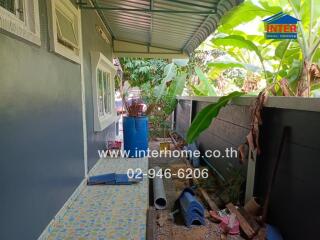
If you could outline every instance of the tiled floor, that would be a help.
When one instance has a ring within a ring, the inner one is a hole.
[[[41,239],[100,239],[115,240],[119,239],[128,240],[141,240],[146,238],[146,214],[148,206],[148,179],[145,178],[141,183],[125,186],[108,186],[104,185],[98,186],[84,186],[78,195],[67,208],[61,216],[57,216],[41,236]],[[128,168],[140,168],[146,173],[148,166],[148,162],[147,158],[139,159],[101,159],[94,168],[91,174],[98,174],[115,172],[118,173],[126,173]]]

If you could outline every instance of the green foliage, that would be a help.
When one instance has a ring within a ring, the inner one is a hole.
[[[187,75],[186,73],[182,73],[175,78],[170,85],[167,91],[167,94],[163,97],[166,104],[164,106],[164,110],[167,115],[171,114],[172,112],[175,108],[177,103],[176,96],[180,96],[183,92],[185,86]]]
[[[234,68],[242,68],[248,72],[253,72],[252,69],[245,68],[245,64],[249,64],[258,68],[262,68],[261,76],[270,84],[275,85],[280,84],[280,80],[284,78],[288,79],[292,92],[296,92],[297,82],[301,80],[308,71],[302,71],[304,67],[304,61],[310,64],[320,62],[320,7],[320,0],[261,0],[259,1],[247,0],[222,17],[220,26],[211,40],[213,48],[217,48],[222,50],[229,56],[236,60],[227,67]],[[284,11],[289,14],[293,15],[300,20],[298,33],[298,40],[269,40],[264,37],[264,28],[262,22],[263,19],[279,12]],[[226,69],[219,69],[212,64],[208,73],[211,77],[216,78],[222,75]],[[251,35],[246,33],[247,28],[256,28],[256,35]],[[254,57],[250,52],[255,53]]]
[[[174,59],[170,64],[166,60],[156,59],[147,59],[123,58],[120,61],[125,74],[125,78],[124,81],[128,81],[131,86],[138,87],[141,91],[141,96],[143,100],[152,110],[150,114],[150,123],[154,126],[151,132],[153,136],[162,136],[168,129],[168,124],[166,120],[175,108],[177,103],[176,96],[181,95],[185,87],[187,75],[185,71],[188,64],[188,60],[178,59]]]
[[[164,67],[164,72],[163,76],[164,76],[161,81],[161,84],[158,86],[157,87],[156,95],[158,100],[161,98],[164,93],[166,89],[167,83],[171,81],[172,79],[176,77],[177,73],[177,68],[175,64],[174,63],[170,63]]]
[[[225,106],[232,100],[245,94],[242,92],[233,92],[229,94],[229,95],[221,97],[216,103],[213,103],[207,106],[200,111],[192,122],[191,125],[188,130],[187,135],[187,141],[188,143],[192,143],[200,134],[202,132],[209,127],[213,119],[218,115],[221,108]]]
[[[140,86],[144,84],[149,82],[152,86],[158,85],[161,81],[163,77],[163,73],[164,69],[168,63],[167,60],[159,59],[151,59],[129,58],[120,58],[120,62],[124,72],[124,81],[128,81],[131,86]]]
[[[263,60],[263,58],[259,49],[258,48],[252,41],[248,40],[241,36],[237,35],[228,35],[230,36],[221,37],[217,37],[212,40],[212,43],[217,46],[221,46],[226,47],[226,46],[233,47],[237,47],[241,49],[244,49],[255,52],[256,54],[259,58],[262,64]]]
[[[217,95],[214,89],[207,78],[199,67],[195,67],[195,72],[199,78],[204,84],[205,88],[206,89],[208,93],[207,95],[210,96],[215,96]]]
[[[282,8],[278,6],[270,6],[269,3],[271,1],[259,1],[260,5],[260,6],[251,1],[247,0],[243,3],[236,7],[225,15],[223,17],[220,24],[221,24],[219,28],[219,32],[224,32],[232,30],[241,24],[244,24],[252,21],[258,17],[264,18],[282,11]]]

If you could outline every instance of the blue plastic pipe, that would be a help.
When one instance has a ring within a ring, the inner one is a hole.
[[[186,188],[181,194],[179,198],[180,203],[180,207],[185,224],[187,227],[191,227],[193,225],[205,225],[204,210],[204,208],[202,204],[196,199],[195,194],[191,188]]]

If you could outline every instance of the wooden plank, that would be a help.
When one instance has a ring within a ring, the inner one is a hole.
[[[260,228],[260,226],[257,222],[252,215],[249,214],[245,209],[241,207],[241,208],[238,209],[239,213],[243,216],[252,228],[253,229],[255,233],[259,233],[258,232]]]
[[[256,163],[256,154],[255,152],[253,157],[251,151],[249,154],[248,161],[247,174],[246,187],[245,196],[245,200],[246,204],[253,196],[254,186],[255,175]]]
[[[230,212],[235,214],[239,222],[241,228],[248,238],[253,238],[256,233],[249,223],[245,218],[236,208],[232,203],[230,203],[226,205],[227,208]]]
[[[215,203],[209,196],[206,191],[202,188],[199,188],[199,190],[203,197],[205,201],[206,201],[212,211],[213,210],[218,211],[219,209],[217,205]]]

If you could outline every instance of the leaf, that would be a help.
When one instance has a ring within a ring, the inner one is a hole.
[[[183,66],[181,67],[186,66],[188,65],[189,59],[188,58],[186,59],[172,59],[172,62],[178,66]]]
[[[187,135],[187,141],[188,143],[192,143],[200,134],[202,132],[209,127],[212,121],[219,113],[220,109],[228,104],[228,102],[237,97],[244,95],[244,93],[243,92],[239,92],[235,91],[237,92],[233,92],[226,96],[221,97],[216,103],[213,103],[207,106],[200,111],[192,122],[191,125],[188,130]]]
[[[202,92],[199,88],[196,87],[198,86],[191,85],[190,86],[192,90],[196,97],[197,96],[206,96],[206,94]]]
[[[167,64],[164,69],[164,73],[165,77],[162,80],[160,87],[158,88],[157,95],[157,99],[159,100],[163,94],[166,88],[166,83],[172,80],[176,75],[176,67],[174,63],[169,63],[171,64]]]
[[[207,63],[208,67],[212,67],[216,69],[223,70],[225,70],[231,68],[243,68],[250,71],[255,72],[259,72],[261,69],[258,67],[254,65],[248,64],[243,63],[234,61],[217,61],[213,62]]]
[[[220,21],[220,24],[219,31],[225,31],[227,32],[236,27],[242,24],[244,24],[250,22],[256,18],[256,17],[260,17],[263,18],[269,16],[270,16],[281,11],[282,11],[281,7],[275,6],[269,6],[267,2],[261,5],[257,5],[252,2],[254,1],[250,1],[248,0],[246,1],[225,14]]]
[[[173,84],[171,84],[168,90],[168,95],[173,98],[175,99],[176,97],[181,95],[184,89],[187,75],[186,73],[182,73],[173,80]]]
[[[171,64],[166,65],[164,69],[164,76],[165,74],[164,81],[166,81],[167,82],[172,80],[176,75],[176,67],[174,63],[169,63]]]
[[[219,38],[215,38],[211,40],[213,44],[214,44],[217,46],[222,46],[226,47],[230,46],[233,47],[237,47],[241,49],[247,49],[247,50],[255,52],[256,54],[259,58],[262,64],[263,60],[263,58],[260,51],[256,45],[251,41],[250,40],[246,40],[244,37],[236,35],[230,35],[228,36]]]
[[[209,96],[216,96],[216,92],[215,91],[209,82],[209,81],[202,71],[199,67],[195,67],[195,71],[200,80],[205,84],[206,88],[208,91]]]
[[[275,56],[279,58],[280,59],[282,59],[284,54],[285,54],[287,50],[290,43],[290,40],[284,40],[286,41],[281,41],[278,45],[275,50]]]
[[[298,81],[299,80],[302,68],[303,62],[299,60],[295,59],[291,65],[287,73],[287,77],[289,84],[290,88],[294,90],[296,89]]]
[[[314,56],[313,54],[312,61],[315,62],[319,62],[320,64],[320,47],[318,47],[315,51]]]
[[[320,82],[315,84],[314,83],[311,87],[312,92],[313,91],[319,89],[320,89]]]
[[[163,96],[162,100],[164,100],[165,104],[164,108],[162,109],[167,115],[171,114],[173,110],[176,106],[177,102],[176,97],[181,95],[184,89],[186,81],[187,75],[186,73],[183,73],[179,75],[174,79],[172,81],[166,92],[167,93]]]

